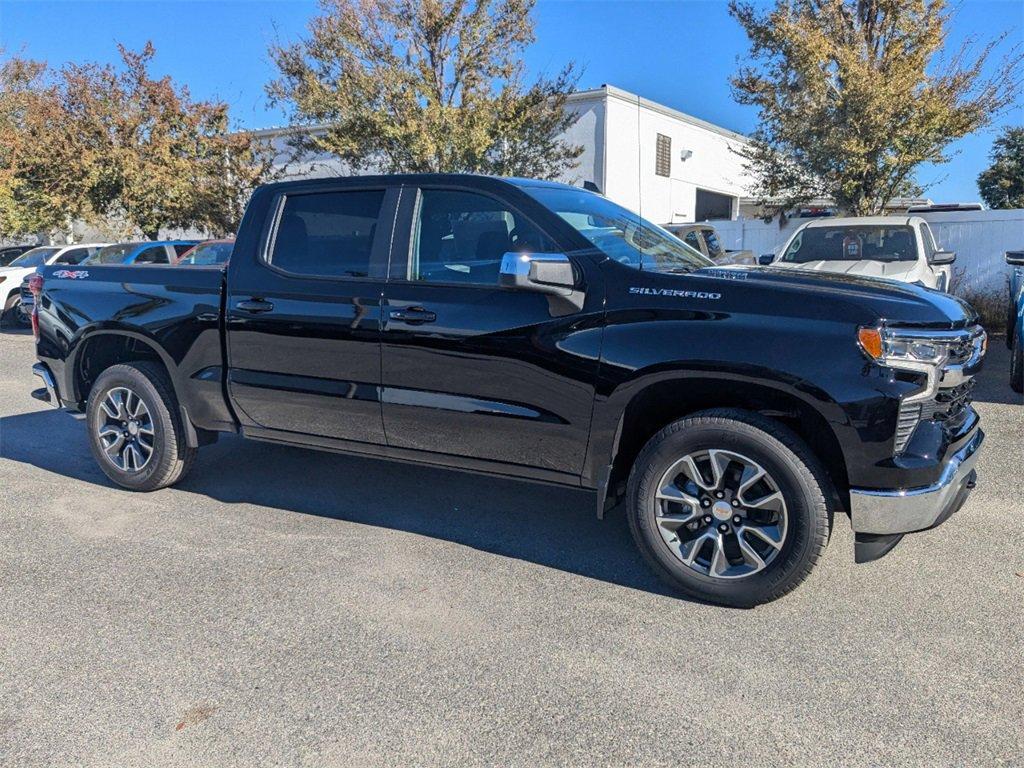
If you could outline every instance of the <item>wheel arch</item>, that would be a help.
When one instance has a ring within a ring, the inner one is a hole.
[[[146,360],[158,363],[164,368],[179,399],[180,395],[177,379],[177,365],[155,340],[138,331],[116,328],[100,328],[82,334],[75,345],[69,363],[72,392],[77,402],[83,405],[87,400],[92,386],[100,374],[112,365]]]
[[[794,391],[765,383],[706,376],[685,376],[659,377],[638,388],[621,409],[610,448],[610,454],[606,454],[606,481],[599,483],[598,510],[604,510],[621,498],[634,460],[651,437],[668,424],[698,412],[714,408],[735,408],[766,416],[786,426],[807,443],[827,471],[838,498],[834,500],[840,509],[849,509],[849,483],[844,455],[837,434],[819,408]]]

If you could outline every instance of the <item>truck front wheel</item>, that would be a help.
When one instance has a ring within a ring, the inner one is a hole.
[[[664,581],[692,597],[726,605],[749,607],[779,598],[806,579],[826,546],[831,526],[829,481],[822,467],[803,441],[783,425],[754,413],[735,409],[714,409],[669,424],[648,441],[632,468],[627,494],[629,522],[634,539],[646,560]]]
[[[129,364],[119,364],[106,369],[98,378],[91,389],[87,410],[91,451],[103,472],[116,483],[130,490],[151,491],[172,485],[184,476],[190,468],[197,450],[188,446],[176,397],[167,375],[161,366],[146,360]]]

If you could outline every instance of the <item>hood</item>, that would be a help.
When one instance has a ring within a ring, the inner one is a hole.
[[[778,268],[842,273],[904,281],[917,265],[917,261],[896,261],[860,260],[851,261],[819,260],[805,263],[776,262],[771,265]]]
[[[916,325],[953,329],[976,323],[978,318],[974,309],[963,300],[946,293],[922,287],[916,284],[862,276],[855,273],[807,270],[773,266],[733,266],[703,269],[690,274],[711,277],[761,290],[769,289],[806,294],[817,306],[824,300],[824,306],[833,308],[836,313],[841,312],[840,304],[868,322],[883,321],[893,324]]]

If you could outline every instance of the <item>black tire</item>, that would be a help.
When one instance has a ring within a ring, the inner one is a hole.
[[[737,607],[750,607],[777,599],[796,587],[807,578],[824,550],[831,532],[832,513],[828,501],[835,496],[826,472],[804,442],[785,426],[754,413],[736,409],[713,409],[668,424],[647,443],[631,469],[627,493],[627,513],[634,540],[648,563],[661,579],[674,588],[701,600]],[[770,474],[787,505],[788,527],[780,549],[764,569],[738,579],[717,578],[691,569],[669,548],[659,532],[655,514],[657,485],[672,463],[692,452],[713,449],[732,451],[753,458]]]
[[[1010,385],[1013,390],[1018,393],[1024,393],[1024,346],[1021,342],[1020,334],[1015,331],[1012,333],[1011,350],[1010,381]]]
[[[98,378],[91,389],[87,410],[87,419],[90,447],[95,459],[103,471],[112,481],[129,490],[148,492],[173,485],[189,471],[197,453],[196,449],[188,446],[177,399],[170,381],[164,369],[155,362],[142,361],[129,364],[119,364],[106,369]],[[139,471],[118,468],[106,455],[99,434],[105,415],[100,405],[111,391],[120,388],[126,389],[142,399],[152,418],[153,433],[153,451],[146,464]]]

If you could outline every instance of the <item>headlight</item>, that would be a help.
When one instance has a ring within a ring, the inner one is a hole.
[[[860,328],[858,334],[858,340],[864,352],[880,364],[895,368],[918,371],[941,366],[945,362],[970,339],[970,334],[963,331],[933,331],[910,329],[876,328]]]

